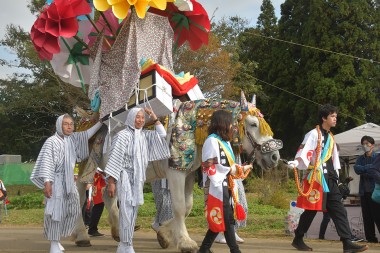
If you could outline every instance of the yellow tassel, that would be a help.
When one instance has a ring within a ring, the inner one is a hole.
[[[264,118],[258,117],[260,124],[260,131],[261,135],[268,136],[273,136],[273,133],[269,125],[265,120]]]
[[[203,127],[197,126],[196,125],[195,136],[195,140],[196,144],[201,145],[202,141],[202,135]]]

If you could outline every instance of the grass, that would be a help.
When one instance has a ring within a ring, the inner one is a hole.
[[[255,185],[265,184],[267,190],[263,190],[265,187],[255,189],[255,193],[246,193],[249,209],[247,226],[239,230],[239,235],[247,237],[263,237],[269,235],[279,237],[285,237],[285,228],[284,221],[288,211],[289,201],[295,197],[293,189],[287,184],[281,186],[280,184],[274,182],[274,186],[268,188],[268,183],[258,179],[256,182],[249,182]],[[43,198],[42,191],[33,186],[8,186],[10,205],[8,205],[8,216],[3,216],[2,226],[34,226],[43,227],[43,208],[20,208],[20,206],[35,206],[42,202]],[[192,212],[186,220],[187,227],[190,233],[204,233],[207,229],[207,224],[203,214],[203,191],[194,186],[194,203]],[[149,193],[145,193],[145,203],[139,208],[139,212],[137,224],[141,225],[142,229],[149,229],[154,219],[155,213],[155,207],[153,195],[150,191]],[[107,210],[105,209],[102,215],[99,225],[100,229],[109,229],[107,218]],[[268,204],[271,199],[274,201],[287,203],[286,208],[282,207],[278,203]],[[252,185],[245,188],[250,189]],[[15,206],[12,209],[12,202]],[[282,187],[282,191],[277,188]],[[273,190],[269,191],[272,187]]]

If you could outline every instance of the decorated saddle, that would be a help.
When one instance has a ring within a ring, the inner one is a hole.
[[[243,118],[241,112],[240,103],[235,101],[223,99],[205,99],[203,100],[189,101],[181,104],[178,110],[173,126],[170,143],[171,157],[169,161],[169,166],[176,169],[183,170],[191,169],[193,162],[195,149],[196,145],[203,145],[204,142],[208,135],[208,126],[209,126],[212,113],[217,110],[223,109],[231,112],[233,119],[233,127],[234,135],[232,145],[239,145],[241,141],[241,134],[243,130],[242,124],[238,124]]]

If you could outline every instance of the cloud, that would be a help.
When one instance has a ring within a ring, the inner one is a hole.
[[[2,2],[0,9],[0,17],[2,17],[2,21],[0,25],[0,40],[4,37],[6,30],[6,26],[11,23],[20,26],[26,30],[29,31],[33,24],[36,19],[36,17],[32,15],[30,11],[27,7],[27,1],[23,0],[6,0]]]

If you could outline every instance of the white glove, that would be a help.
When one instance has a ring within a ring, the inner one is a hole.
[[[248,169],[252,169],[253,168],[252,164],[247,165],[242,166],[243,168],[243,172],[245,173]]]
[[[297,168],[299,164],[298,160],[293,160],[295,161],[289,161],[288,164],[288,168],[289,168],[293,169],[294,167]]]
[[[232,175],[236,175],[237,169],[236,164],[234,164],[230,167],[231,169],[230,174]]]

